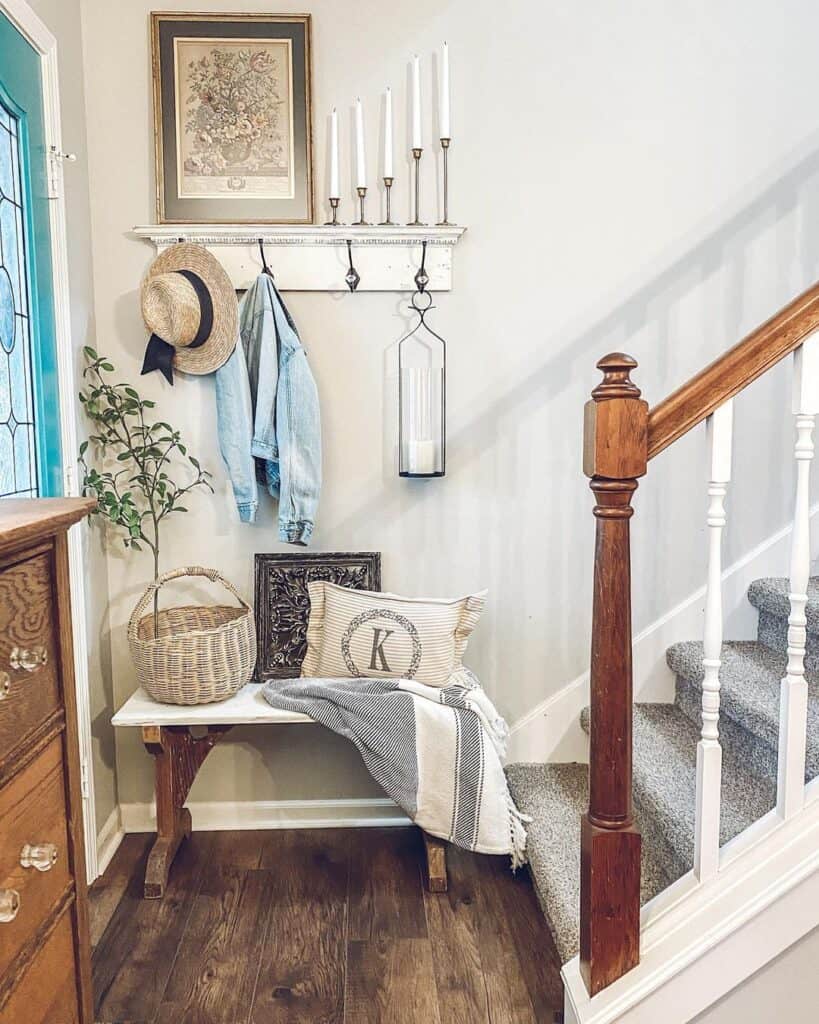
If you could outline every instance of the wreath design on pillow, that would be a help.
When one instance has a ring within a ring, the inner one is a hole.
[[[380,609],[376,608],[361,613],[352,619],[341,639],[341,651],[346,665],[351,674],[356,677],[362,676],[350,652],[350,643],[355,632],[365,623],[376,618],[385,618],[395,622],[403,628],[410,637],[412,644],[412,655],[408,669],[401,678],[413,679],[418,670],[422,655],[422,647],[417,628],[407,617],[388,609]]]

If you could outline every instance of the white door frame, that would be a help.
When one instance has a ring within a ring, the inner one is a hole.
[[[77,475],[74,461],[77,445],[74,362],[71,328],[65,205],[62,175],[62,144],[57,52],[57,40],[25,0],[0,0],[0,10],[41,56],[42,68],[45,140],[47,148],[52,266],[56,347],[60,400],[60,427],[64,493],[68,496],[78,495]],[[97,836],[92,763],[92,745],[86,621],[86,611],[82,523],[71,528],[68,534],[69,565],[72,611],[74,662],[82,786],[86,864],[89,883],[98,875]]]

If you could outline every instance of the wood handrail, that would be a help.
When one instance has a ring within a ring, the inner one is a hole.
[[[810,333],[819,328],[819,283],[816,283],[758,328],[649,411],[648,420],[648,459],[654,457],[702,421],[798,347]]]
[[[604,378],[594,389],[584,412],[584,469],[595,497],[595,544],[590,673],[590,711],[589,802],[581,823],[580,918],[580,972],[592,997],[639,963],[641,840],[632,812],[632,703],[633,699],[630,541],[631,499],[652,458],[717,410],[819,330],[819,282],[650,411],[631,375],[638,365],[630,356],[615,351],[596,363]],[[797,458],[801,460],[803,533],[808,522],[807,460],[814,450],[807,440],[797,441]],[[804,774],[804,720],[795,709],[796,733],[802,736],[803,754],[793,776],[801,800]],[[720,503],[709,508],[709,526],[722,528],[724,517]],[[726,469],[715,470],[712,461],[712,499]],[[802,367],[810,349],[819,362],[819,341],[805,348],[797,368]],[[812,397],[808,401],[810,427],[819,407]],[[718,861],[718,812],[713,844],[714,864]],[[700,878],[711,869],[700,860],[697,868]],[[719,558],[709,564],[720,581]],[[789,646],[798,646],[789,633]]]

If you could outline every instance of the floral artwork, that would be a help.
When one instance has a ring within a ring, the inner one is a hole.
[[[179,198],[221,198],[228,195],[286,199],[294,195],[292,81],[292,58],[290,40],[175,38],[177,98],[176,116],[178,192]]]
[[[311,16],[307,14],[152,12],[150,16],[153,81],[157,220],[164,224],[309,224],[314,222],[311,79]]]

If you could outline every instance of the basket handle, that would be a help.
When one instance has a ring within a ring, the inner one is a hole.
[[[204,576],[212,582],[220,582],[238,601],[240,605],[250,610],[251,606],[243,599],[231,582],[215,569],[211,569],[200,566],[179,567],[164,573],[148,586],[132,612],[128,626],[128,638],[136,638],[138,625],[140,618],[155,594],[165,583],[178,578]]]

